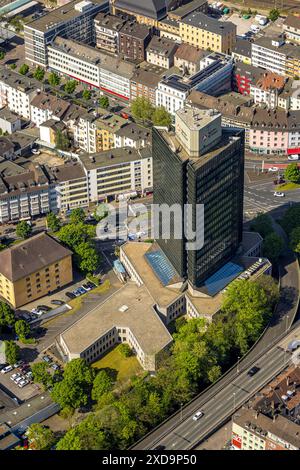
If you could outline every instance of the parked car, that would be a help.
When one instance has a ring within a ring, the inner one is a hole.
[[[203,411],[199,410],[201,411],[196,412],[194,416],[193,415],[193,420],[196,421],[200,419],[204,414]]]
[[[51,303],[53,305],[57,305],[59,306],[64,305],[65,302],[64,302],[60,300],[52,300]]]
[[[1,371],[2,374],[5,374],[13,370],[13,366],[9,365],[7,366],[5,366]]]
[[[274,192],[274,196],[277,197],[285,197],[285,194],[282,192],[276,192],[278,191]]]
[[[32,148],[32,153],[35,155],[40,155],[41,152],[36,148]]]
[[[21,375],[15,379],[14,382],[17,384],[24,380],[24,376]]]
[[[256,366],[254,366],[247,372],[247,376],[248,374],[251,378],[253,376],[260,371],[260,368]]]
[[[288,156],[288,160],[293,161],[295,161],[299,160],[299,155],[297,154],[293,154]]]
[[[81,295],[85,294],[87,292],[85,288],[82,286],[77,289],[77,290],[80,294]]]
[[[10,379],[13,381],[14,381],[19,377],[22,375],[19,373],[13,373],[15,374],[11,375]]]
[[[288,344],[287,350],[290,352],[293,352],[294,351],[300,347],[300,340],[294,340],[292,341]]]
[[[83,284],[83,286],[82,286],[86,291],[90,291],[92,289],[89,285],[88,287],[88,284]]]
[[[27,380],[23,380],[19,382],[18,385],[19,388],[23,388],[25,386],[29,384],[29,381]]]
[[[14,368],[18,368],[25,363],[24,362],[24,361],[21,360],[19,361],[15,364],[14,363]]]
[[[8,228],[4,230],[4,234],[7,234],[15,232],[15,229],[11,228]]]
[[[50,357],[46,355],[45,354],[42,358],[45,362],[50,364],[52,362]]]
[[[91,289],[95,288],[96,287],[95,284],[90,281],[88,281],[85,285],[84,283],[84,287],[86,285],[87,286]]]
[[[72,299],[76,298],[76,295],[72,292],[66,292],[66,294],[65,294],[68,298]]]
[[[268,172],[276,172],[280,169],[277,167],[270,167],[268,170]]]
[[[57,364],[53,363],[51,366],[51,368],[55,370],[59,370],[60,368]]]

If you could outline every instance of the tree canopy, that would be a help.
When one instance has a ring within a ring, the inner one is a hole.
[[[291,232],[290,239],[291,249],[292,247],[293,251],[299,254],[300,254],[300,219],[299,222],[299,226],[294,228]]]
[[[299,183],[300,181],[300,168],[299,168],[297,163],[296,162],[289,164],[286,168],[284,174],[286,179],[294,183]]]
[[[12,340],[9,340],[5,341],[5,354],[7,363],[11,365],[15,364],[18,360],[20,356],[20,349],[18,345],[13,341]]]
[[[107,96],[104,95],[99,98],[99,106],[105,109],[107,109],[109,106],[109,100]]]
[[[53,212],[50,212],[47,216],[46,220],[47,222],[47,227],[54,232],[58,231],[59,230],[61,225],[60,220]]]
[[[40,81],[43,81],[45,74],[45,70],[43,68],[39,67],[37,67],[34,72],[34,78]]]
[[[48,450],[51,448],[55,441],[54,433],[50,428],[39,423],[32,423],[28,428],[26,432],[27,437],[29,442],[29,448],[33,450]]]
[[[32,227],[25,221],[21,221],[17,224],[16,231],[16,235],[21,238],[26,239],[31,235],[32,231]]]
[[[100,370],[96,376],[93,382],[92,394],[91,395],[93,400],[97,401],[97,402],[101,399],[103,395],[111,390],[113,386],[113,380],[105,370]]]
[[[77,82],[74,80],[69,80],[65,83],[64,90],[65,92],[69,94],[73,94],[77,86]]]
[[[269,259],[273,262],[277,261],[283,249],[284,245],[284,243],[282,239],[279,235],[274,232],[269,234],[265,237],[263,244],[263,255]]]
[[[17,334],[21,341],[25,340],[30,333],[30,327],[28,323],[24,320],[21,319],[21,320],[16,321],[15,325],[14,326],[16,334]]]
[[[49,75],[48,80],[50,85],[53,86],[58,86],[60,83],[60,79],[59,75],[55,72],[51,72]]]
[[[273,232],[273,228],[272,221],[271,217],[266,214],[261,213],[252,221],[250,226],[251,230],[257,232],[264,238],[269,234]]]
[[[19,73],[23,75],[26,75],[27,74],[29,70],[29,66],[26,64],[22,64],[19,69]]]
[[[15,317],[14,310],[6,303],[2,301],[0,301],[0,328],[4,327],[5,326],[14,325],[15,321]]]

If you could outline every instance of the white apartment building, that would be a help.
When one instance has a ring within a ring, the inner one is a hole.
[[[272,40],[268,38],[261,38],[256,41],[252,43],[251,58],[251,62],[253,66],[257,67],[261,67],[276,73],[280,75],[286,75],[286,52],[282,47],[284,44],[284,39],[278,38]]]
[[[129,124],[124,126],[119,129],[114,135],[114,145],[116,148],[127,147],[138,149],[145,147],[146,145],[150,145],[151,137],[151,132],[147,129],[140,126],[134,123]]]
[[[74,142],[76,146],[89,153],[97,153],[97,128],[95,124],[95,116],[91,115],[92,116],[83,116],[79,118],[77,122],[74,126]]]
[[[34,96],[40,91],[41,83],[13,71],[9,70],[4,67],[0,67],[0,108],[7,106],[9,110],[28,120],[30,119],[30,103]]]
[[[24,29],[25,47],[25,56],[28,61],[34,65],[39,65],[44,67],[48,67],[48,54],[47,47],[54,39],[58,35],[62,37],[69,38],[88,44],[92,43],[95,39],[94,26],[93,22],[96,15],[101,11],[108,12],[109,4],[108,0],[75,0],[58,8],[51,11],[47,14],[25,25]]]
[[[85,173],[82,167],[79,163],[74,163],[74,164],[55,167],[52,170],[53,179],[52,183],[55,191],[57,210],[64,211],[81,207],[88,207],[89,203],[87,181]]]
[[[112,149],[101,153],[79,156],[82,165],[86,174],[86,178],[88,183],[88,196],[90,202],[95,202],[130,194],[134,192],[142,194],[148,189],[153,188],[152,161],[152,157],[148,148],[137,150],[129,148],[122,148],[120,149]]]
[[[251,84],[250,87],[250,94],[253,98],[255,104],[265,104],[270,108],[275,109],[278,105],[279,96],[278,94],[278,90],[274,89],[264,90],[256,86]]]
[[[38,128],[42,124],[50,119],[60,121],[70,106],[70,103],[55,96],[51,94],[47,94],[42,92],[37,94],[32,100],[30,106],[30,112],[31,120]]]
[[[165,107],[168,112],[174,116],[175,116],[176,111],[182,108],[189,93],[190,87],[184,84],[179,81],[181,77],[177,76],[169,77],[168,81],[163,80],[158,83],[158,87],[156,91],[156,106],[161,106]]]

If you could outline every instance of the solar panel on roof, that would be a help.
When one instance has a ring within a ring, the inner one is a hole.
[[[222,290],[244,270],[243,267],[231,262],[228,262],[221,268],[215,273],[205,281],[205,285],[209,294],[213,296]]]
[[[172,278],[176,276],[176,271],[166,257],[161,251],[153,251],[145,255],[147,260],[158,277],[164,286],[170,282]]]

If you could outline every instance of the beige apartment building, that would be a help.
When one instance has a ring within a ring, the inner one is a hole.
[[[72,264],[72,252],[61,245],[54,239],[45,233],[41,233],[10,248],[5,249],[0,252],[0,296],[11,304],[14,308],[18,308],[46,295],[68,284],[73,281]]]
[[[230,22],[222,22],[207,16],[200,12],[195,12],[182,19],[180,22],[180,36],[183,42],[205,50],[209,50],[228,54],[230,53],[236,41],[236,25]]]

